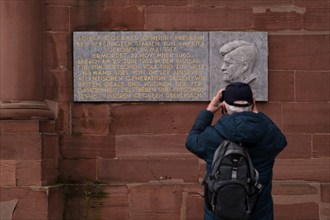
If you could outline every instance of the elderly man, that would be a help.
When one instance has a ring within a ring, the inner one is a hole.
[[[241,82],[236,82],[228,85],[225,90],[224,95],[224,101],[220,102],[224,90],[222,89],[215,95],[205,110],[202,110],[197,117],[193,126],[187,138],[186,143],[187,149],[200,158],[206,161],[206,173],[209,174],[211,170],[213,156],[217,148],[224,140],[228,140],[242,144],[247,147],[254,167],[259,173],[259,181],[264,187],[260,195],[255,209],[252,214],[251,220],[273,220],[273,205],[271,192],[272,188],[272,175],[274,162],[276,157],[284,148],[287,144],[285,137],[277,126],[264,114],[257,111],[256,105],[253,99],[252,91],[249,85]],[[219,220],[206,205],[204,211],[204,220]],[[215,125],[211,125],[214,115],[219,109],[223,110],[224,115],[217,121]]]

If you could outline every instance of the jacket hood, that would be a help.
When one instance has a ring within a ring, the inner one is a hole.
[[[230,115],[226,115],[222,116],[215,126],[215,129],[226,139],[237,142],[248,143],[254,143],[259,141],[264,136],[267,131],[267,122],[263,118],[262,113],[244,112],[242,113],[238,113]]]

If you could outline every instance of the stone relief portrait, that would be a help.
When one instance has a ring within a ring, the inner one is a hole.
[[[256,79],[256,75],[253,71],[255,65],[256,59],[257,54],[256,49],[252,44],[245,41],[241,41],[237,40],[238,41],[233,41],[226,44],[220,48],[220,54],[224,57],[223,62],[221,66],[221,70],[223,74],[223,80],[228,83],[239,81],[249,84]]]
[[[268,59],[267,34],[263,32],[254,32],[250,33],[246,32],[232,32],[228,33],[220,32],[211,32],[210,37],[210,95],[215,94],[218,89],[224,87],[228,84],[234,82],[243,82],[250,85],[254,93],[255,99],[258,101],[268,101],[268,64],[267,66]]]

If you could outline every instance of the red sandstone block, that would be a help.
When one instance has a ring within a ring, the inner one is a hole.
[[[292,71],[269,71],[269,101],[277,101],[290,102],[294,101],[294,72]]]
[[[175,185],[141,185],[139,186],[134,186],[130,188],[130,217],[133,219],[142,220],[155,220],[153,219],[161,220],[176,219],[180,219],[180,213],[182,202],[182,187]]]
[[[206,174],[206,162],[204,160],[200,159],[199,160],[199,182],[201,182],[205,176]]]
[[[318,5],[318,8],[307,8],[305,13],[303,17],[303,25],[304,29],[312,31],[329,31],[330,29],[330,10],[329,1],[328,4],[328,8],[320,8]]]
[[[45,0],[44,2],[45,6],[70,6],[70,3],[73,1],[71,0]]]
[[[268,30],[268,31],[289,30],[300,30],[302,27],[302,19],[301,14],[300,14],[296,12],[275,12],[267,11],[264,13],[255,13],[254,16],[254,29],[257,30],[264,31]]]
[[[155,134],[160,133],[173,133],[188,132],[192,126],[193,123],[199,111],[206,108],[207,104],[203,103],[199,104],[190,104],[168,103],[165,104],[159,103],[155,104],[141,104],[114,106],[112,107],[113,113],[112,115],[114,119],[112,126],[112,130],[117,134],[130,134],[151,133]]]
[[[45,10],[44,15],[45,23],[44,21],[45,27],[44,25],[45,31],[64,31],[68,32],[70,29],[69,23],[70,21],[69,17],[70,15],[70,9],[67,7],[45,7],[44,10]]]
[[[71,110],[70,103],[66,102],[58,102],[58,111],[57,116],[56,123],[55,127],[58,134],[72,134],[71,112]]]
[[[48,219],[48,198],[47,191],[43,188],[33,188],[35,189],[29,188],[10,188],[5,190],[6,194],[10,194],[11,199],[18,199],[18,201],[14,211],[12,219],[15,220],[36,220],[36,219],[40,220],[44,220]],[[4,191],[1,191],[1,195],[4,192]]]
[[[113,207],[128,207],[128,200],[129,196],[128,194],[128,190],[126,186],[114,186],[108,185],[110,186],[105,186],[102,191],[106,196],[106,198],[104,202],[104,206]]]
[[[40,160],[41,158],[42,140],[41,135],[37,134],[13,134],[7,135],[5,134],[0,136],[1,141],[0,152],[0,158],[4,160],[18,159],[25,160],[23,159],[32,160]]]
[[[313,71],[313,72],[298,71],[295,75],[296,101],[301,102],[325,102],[330,101],[330,72],[317,72]]]
[[[213,6],[228,7],[251,7],[258,6],[265,7],[278,6],[282,6],[291,5],[293,1],[289,0],[229,0],[191,0],[189,1],[191,5]]]
[[[324,134],[325,135],[320,134],[316,134],[314,135],[313,136],[313,156],[316,157],[330,157],[330,135]]]
[[[110,20],[104,18],[105,14],[104,1],[84,1],[79,3],[77,2],[75,3],[73,8],[72,6],[70,9],[70,23],[71,31],[83,31],[98,30],[100,31],[106,28],[111,28],[104,22],[106,22]]]
[[[193,157],[193,155],[187,150],[185,146],[186,134],[155,134],[149,135],[116,135],[116,155],[118,158],[137,157],[143,158],[156,157],[181,157],[179,158],[188,157]]]
[[[102,207],[100,211],[100,219],[105,219],[103,220],[109,219],[110,216],[112,218],[110,219],[124,220],[128,220],[129,218],[129,214],[128,205],[129,207],[128,198],[129,200],[128,190],[126,186],[107,186],[103,188],[103,193],[105,194],[105,198],[102,199]]]
[[[319,193],[319,191],[316,185],[310,184],[308,182],[302,181],[273,181],[273,187],[272,194],[275,195],[314,195]]]
[[[325,203],[330,203],[330,184],[328,183],[326,184],[321,184],[321,201]]]
[[[287,134],[286,136],[288,144],[286,148],[279,154],[279,158],[312,158],[311,135],[307,134]]]
[[[0,186],[16,186],[16,161],[14,160],[0,160]]]
[[[269,35],[269,69],[294,70],[330,70],[330,46],[329,35],[325,34],[326,35]]]
[[[330,182],[330,175],[329,171],[330,163],[330,159],[329,158],[325,159],[277,159],[274,168],[274,180],[304,180],[309,181]]]
[[[198,195],[203,196],[204,192],[204,186],[198,183],[189,183],[184,185],[183,186],[183,191],[189,195]]]
[[[131,4],[137,6],[187,6],[189,1],[187,0],[131,0],[130,3]]]
[[[42,185],[48,185],[55,184],[59,175],[58,168],[58,160],[50,159],[46,159],[41,162],[42,167],[41,169],[41,173],[42,179],[41,177],[42,183]]]
[[[296,204],[290,204],[282,205],[276,204],[274,207],[274,212],[275,220],[294,220],[292,219],[301,220],[319,220],[319,205],[316,203],[298,203]]]
[[[45,133],[56,133],[55,131],[55,127],[56,121],[54,120],[50,120],[52,121],[40,121],[40,132]]]
[[[63,178],[67,180],[75,180],[79,181],[88,180],[95,181],[96,179],[96,160],[94,159],[86,159],[74,160],[70,160],[62,159],[64,160],[60,160],[59,167],[60,174],[61,178]]]
[[[97,211],[96,217],[97,216],[99,216],[99,219],[102,220],[107,220],[111,218],[111,220],[129,220],[130,218],[129,213],[129,209],[126,207],[104,207],[102,204],[102,207],[100,211]]]
[[[80,104],[74,103],[72,111],[72,117],[77,118],[103,118],[110,117],[110,109],[109,105],[105,104],[95,104],[97,103],[89,104]]]
[[[244,30],[252,28],[253,16],[252,8],[226,8],[204,7],[150,7],[145,9],[146,23],[145,25],[148,30],[218,30]]]
[[[325,219],[330,217],[330,208],[326,207],[322,209],[320,214],[321,214],[322,217],[325,218]]]
[[[329,1],[330,0],[293,0],[293,4],[296,6],[307,8],[309,7],[316,8],[330,8]]]
[[[199,168],[198,159],[154,159],[101,159],[97,160],[97,180],[99,181],[122,182],[120,181],[131,182],[143,182],[155,180],[170,179],[182,179],[186,181],[198,181],[199,172],[198,171]]]
[[[59,140],[57,135],[49,134],[43,134],[42,137],[42,159],[51,159],[58,160],[59,154]]]
[[[31,134],[47,132],[48,133],[54,133],[55,129],[54,124],[55,126],[55,121],[49,121],[29,120],[0,120],[0,134]]]
[[[261,103],[257,103],[257,107],[259,112],[263,112],[264,113],[280,128],[282,127],[282,112],[281,107],[282,109],[282,104],[280,103],[270,103],[272,102],[265,103],[259,102]]]
[[[144,29],[145,21],[145,17],[144,12],[141,8],[134,6],[126,6],[122,7],[111,7],[107,9],[105,13],[105,17],[109,23],[105,23],[104,26],[109,28],[110,27],[116,30],[142,30]]]
[[[56,70],[49,70],[51,71],[47,71],[46,75],[45,84],[45,97],[52,100],[61,101],[70,101],[72,98],[72,89],[73,91],[72,84],[72,75],[73,74],[68,71]]]
[[[129,219],[128,212],[129,214],[128,205],[128,191],[126,186],[116,186],[101,184],[90,184],[68,185],[66,187],[66,206],[65,219],[101,219],[107,220],[111,219],[122,220]]]
[[[4,187],[0,186],[0,201],[7,201],[16,199],[20,199],[26,195],[31,189],[27,187]]]
[[[68,33],[47,33],[43,36],[45,36],[45,68],[47,73],[51,70],[68,70],[72,68],[71,64],[72,62],[72,54],[71,35]]]
[[[35,120],[0,120],[0,134],[22,133],[38,133],[40,130],[40,125],[39,121]]]
[[[82,135],[78,136],[70,135],[63,135],[61,141],[61,156],[65,158],[71,158],[69,159],[80,158],[115,158],[115,138],[112,136],[102,136]]]
[[[41,161],[39,160],[18,160],[16,166],[16,175],[17,185],[20,186],[41,186],[42,184],[42,168]]]
[[[88,0],[82,0],[76,1],[78,0],[45,0],[45,6],[63,6],[70,7],[68,6],[77,7],[83,7],[102,6],[106,7],[110,6],[127,5],[128,5],[129,1],[130,0],[105,0],[107,1],[99,0],[92,1]]]
[[[110,132],[110,125],[111,121],[110,118],[73,118],[72,121],[72,130],[73,134],[91,134],[104,135],[108,135]]]
[[[186,219],[193,220],[199,220],[203,219],[204,209],[204,199],[201,195],[191,194],[192,195],[188,195],[186,199]]]
[[[328,103],[283,103],[283,129],[285,132],[296,133],[304,132],[305,133],[330,133],[330,125],[329,127],[330,121],[330,104]]]
[[[52,186],[48,188],[48,220],[58,220],[63,219],[63,213],[65,209],[65,205],[64,190],[62,186]]]

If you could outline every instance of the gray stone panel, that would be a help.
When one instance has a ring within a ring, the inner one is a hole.
[[[209,99],[209,89],[208,85],[209,79],[208,40],[208,32],[74,32],[74,101],[200,101]]]
[[[215,95],[219,89],[225,87],[229,82],[224,81],[224,74],[222,70],[224,63],[224,56],[220,54],[220,49],[232,42],[244,42],[250,43],[254,47],[256,51],[256,58],[254,68],[250,67],[252,72],[247,74],[252,74],[255,76],[251,81],[247,80],[253,91],[255,97],[257,101],[268,101],[268,37],[267,33],[263,32],[210,32],[210,95],[211,97]],[[228,48],[228,54],[233,52],[238,49],[232,49],[236,46],[231,47],[233,48]],[[238,53],[235,55],[238,59],[243,60],[243,58],[238,56],[242,55]],[[239,79],[234,80],[235,81],[244,81]],[[239,48],[239,43],[237,43],[236,47]]]
[[[81,102],[100,102],[155,101],[208,101],[221,88],[225,87],[229,82],[225,75],[230,75],[230,71],[222,65],[227,58],[220,54],[220,50],[224,45],[229,46],[231,41],[235,45],[243,42],[243,52],[248,50],[245,44],[251,43],[256,55],[255,66],[247,68],[239,66],[234,70],[248,76],[248,71],[242,71],[238,68],[252,70],[254,78],[249,82],[258,101],[268,101],[268,71],[267,62],[268,58],[267,33],[259,32],[187,32],[179,31],[177,32],[74,32],[74,101]],[[241,58],[245,56],[240,52],[230,56]],[[243,59],[245,63],[250,62]]]

